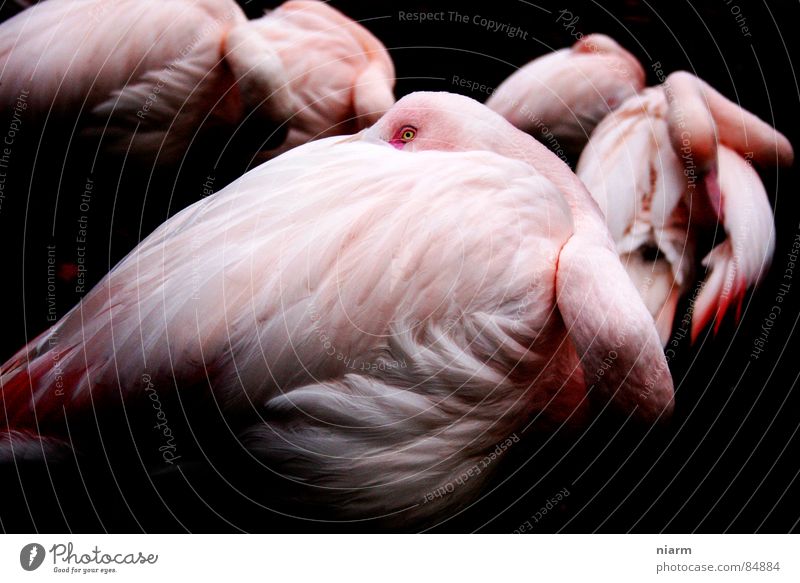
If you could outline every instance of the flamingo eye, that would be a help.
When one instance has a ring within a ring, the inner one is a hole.
[[[399,130],[397,131],[389,142],[389,144],[398,149],[402,150],[406,144],[414,140],[417,134],[417,129],[412,126],[404,126]]]
[[[404,142],[410,142],[415,138],[416,134],[416,129],[410,126],[405,126],[400,132],[400,139]]]

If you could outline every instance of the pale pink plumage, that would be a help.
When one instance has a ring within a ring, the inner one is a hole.
[[[10,430],[19,431],[44,432],[60,415],[113,406],[120,388],[128,406],[143,397],[143,373],[164,392],[176,386],[185,401],[194,386],[208,381],[222,410],[232,415],[258,410],[265,422],[234,427],[247,447],[278,472],[319,488],[318,501],[348,518],[389,515],[406,524],[431,518],[474,497],[494,468],[467,482],[451,495],[423,504],[424,496],[470,468],[500,442],[536,421],[546,426],[582,421],[594,402],[652,422],[672,410],[672,383],[653,323],[615,254],[600,211],[570,169],[540,144],[476,102],[457,95],[420,93],[404,98],[373,127],[349,138],[327,138],[295,149],[251,171],[219,193],[183,210],[147,238],[65,317],[3,367],[0,381]],[[417,136],[400,151],[386,144],[399,128],[413,125]],[[66,387],[63,398],[52,393],[58,375]]]
[[[47,0],[0,24],[0,101],[5,107],[13,104],[22,90],[30,91],[26,125],[60,122],[75,124],[83,134],[103,137],[104,150],[150,161],[157,151],[161,164],[179,161],[192,141],[202,141],[201,131],[219,131],[231,136],[241,125],[254,135],[252,139],[266,142],[277,126],[288,123],[295,144],[326,132],[347,133],[360,124],[365,128],[392,104],[393,66],[383,46],[367,30],[321,2],[292,0],[257,20],[249,21],[234,0]]]
[[[765,190],[749,159],[762,164],[791,163],[793,154],[790,143],[770,126],[729,101],[696,77],[683,72],[672,74],[662,86],[645,90],[642,94],[631,98],[599,125],[579,160],[577,173],[605,213],[607,222],[625,266],[657,322],[663,343],[670,338],[677,302],[692,285],[697,235],[714,229],[721,221],[727,238],[703,259],[709,275],[693,306],[692,338],[714,319],[717,327],[730,305],[740,306],[747,289],[760,281],[769,265],[774,248],[773,216]]]
[[[592,34],[584,37],[570,48],[562,49],[534,60],[517,71],[504,81],[487,101],[487,106],[502,115],[514,125],[539,139],[555,150],[563,149],[566,154],[579,154],[596,125],[611,111],[644,87],[644,72],[637,59],[612,39],[602,34]]]
[[[393,103],[394,66],[383,44],[363,27],[322,2],[305,0],[291,0],[267,17],[253,22],[254,26],[281,58],[292,88],[291,105],[293,114],[289,122],[289,135],[280,147],[265,153],[262,158],[276,155],[313,139],[355,132],[374,123]]]

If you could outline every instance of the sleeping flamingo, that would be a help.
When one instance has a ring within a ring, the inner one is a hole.
[[[791,165],[794,151],[786,138],[760,119],[728,100],[705,82],[686,72],[672,73],[663,84],[630,98],[597,127],[580,159],[576,172],[603,210],[623,263],[655,319],[664,345],[670,337],[677,303],[692,285],[698,234],[713,232],[721,222],[726,238],[702,260],[709,273],[694,304],[691,335],[693,341],[712,319],[717,330],[728,308],[736,306],[737,319],[746,290],[761,280],[771,260],[775,243],[773,217],[766,191],[750,161],[760,165]]]
[[[321,1],[291,0],[257,20],[249,21],[234,0],[49,0],[33,6],[0,25],[0,101],[10,112],[22,91],[28,96],[26,124],[66,124],[67,136],[77,128],[83,136],[102,138],[101,150],[148,164],[173,165],[180,161],[190,145],[209,148],[232,140],[253,155],[279,134],[278,128],[288,129],[292,146],[321,135],[344,134],[372,124],[393,102],[393,65],[384,47],[370,32]]]
[[[58,448],[68,419],[72,444],[78,427],[123,406],[129,413],[155,389],[163,400],[176,393],[184,406],[205,385],[246,450],[296,485],[290,497],[323,506],[337,518],[381,517],[407,525],[434,519],[476,497],[493,467],[450,492],[451,482],[532,422],[545,426],[580,423],[595,407],[607,407],[650,423],[668,416],[672,408],[673,385],[653,322],[620,263],[598,207],[569,168],[542,145],[482,105],[466,97],[444,93],[417,93],[404,97],[372,127],[348,138],[333,137],[306,144],[250,171],[228,187],[173,216],[110,272],[71,312],[1,367],[5,455],[36,456]],[[208,426],[200,419],[195,432]]]
[[[617,107],[626,99],[644,88],[645,77],[644,70],[636,58],[611,38],[602,34],[591,34],[583,37],[570,48],[562,49],[536,59],[521,68],[505,80],[487,101],[486,105],[502,115],[517,127],[539,139],[557,151],[562,148],[565,155],[578,156],[597,124],[611,111]]]
[[[15,298],[0,346],[4,358],[23,342],[53,323],[45,321],[47,308],[23,308],[24,289],[48,289],[43,267],[51,260],[49,247],[55,246],[58,272],[65,276],[56,282],[60,316],[121,258],[168,217],[206,194],[220,189],[251,166],[283,150],[319,136],[352,133],[375,122],[393,103],[393,65],[383,45],[364,28],[321,1],[292,0],[251,22],[233,0],[46,0],[0,24],[0,111],[9,118],[5,127],[18,128],[5,190],[30,194],[30,208],[37,208],[34,221],[22,195],[6,202],[0,220],[0,245],[26,251],[8,259],[7,271],[15,273],[8,295]]]

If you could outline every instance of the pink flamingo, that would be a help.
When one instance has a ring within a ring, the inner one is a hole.
[[[161,164],[181,159],[190,143],[213,135],[234,136],[257,148],[264,144],[279,125],[288,124],[290,147],[319,136],[348,133],[372,124],[393,102],[394,67],[384,47],[370,32],[321,1],[293,0],[251,22],[233,0],[49,0],[33,6],[0,25],[0,101],[10,111],[22,92],[27,98],[26,122],[75,124],[83,135],[102,137],[104,150],[150,162],[157,153]]]
[[[504,81],[487,101],[487,106],[502,115],[517,127],[536,137],[556,150],[563,149],[565,155],[579,155],[596,125],[608,114],[628,98],[644,88],[645,78],[644,70],[636,58],[607,35],[591,34],[582,38],[570,48],[562,49],[536,59],[521,68]]]
[[[4,365],[0,376],[7,455],[38,455],[64,438],[61,421],[120,407],[146,400],[147,386],[157,387],[162,399],[177,390],[185,403],[200,385],[208,384],[221,410],[239,420],[256,411],[262,420],[233,426],[246,448],[280,473],[316,487],[316,500],[348,518],[385,516],[409,524],[439,516],[475,497],[494,467],[475,475],[451,493],[447,485],[534,421],[543,426],[580,423],[594,407],[608,407],[650,423],[668,415],[672,407],[672,381],[653,321],[621,265],[597,205],[571,170],[544,146],[470,98],[446,93],[416,93],[402,99],[372,127],[348,138],[333,137],[306,144],[252,170],[220,192],[189,207],[162,225],[99,283],[71,312]],[[447,495],[427,497],[444,486]]]
[[[737,320],[746,290],[759,282],[767,271],[774,249],[773,215],[764,186],[750,162],[762,165],[791,165],[794,151],[786,138],[763,121],[734,104],[697,77],[684,72],[672,73],[663,84],[630,98],[597,127],[579,161],[577,173],[602,208],[624,264],[655,320],[664,344],[670,338],[677,302],[692,287],[697,235],[713,231],[720,222],[727,237],[702,260],[709,273],[694,304],[691,335],[694,340],[711,320],[715,320],[715,332],[729,308],[736,305]]]

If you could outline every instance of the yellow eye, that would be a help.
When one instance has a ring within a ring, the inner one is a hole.
[[[406,142],[412,141],[416,135],[416,129],[409,127],[407,127],[402,130],[401,135],[401,139]]]

